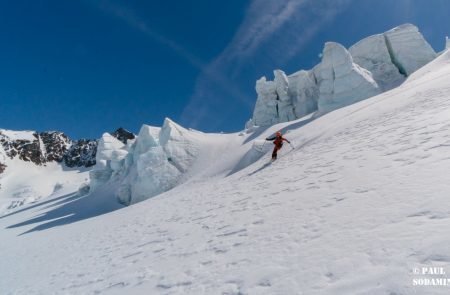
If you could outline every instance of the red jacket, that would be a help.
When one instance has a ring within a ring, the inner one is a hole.
[[[281,147],[283,143],[283,141],[285,141],[289,143],[291,142],[285,138],[281,136],[274,136],[276,137],[268,138],[265,140],[273,141],[274,145],[279,148],[281,148]]]

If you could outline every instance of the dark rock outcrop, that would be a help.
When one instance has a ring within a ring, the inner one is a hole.
[[[11,159],[18,157],[20,160],[32,162],[38,165],[43,165],[48,162],[54,162],[63,163],[68,167],[90,167],[95,165],[95,160],[97,148],[97,140],[92,140],[84,139],[73,141],[63,133],[54,131],[46,132],[37,132],[31,133],[27,139],[21,138],[11,138],[0,131],[0,141],[6,156]],[[0,163],[0,173],[5,170],[6,165]]]
[[[5,170],[7,166],[5,164],[1,163],[0,164],[0,174],[2,174]]]
[[[80,166],[89,167],[94,166],[96,163],[95,159],[96,159],[97,146],[98,144],[96,140],[80,139],[82,140],[75,141],[64,155],[63,158],[65,164],[69,167],[82,167]]]
[[[43,132],[39,134],[42,142],[45,146],[46,160],[51,161],[61,162],[63,159],[63,157],[71,145],[71,141],[64,133],[60,132],[52,131],[54,132]]]
[[[11,140],[6,136],[0,133],[1,138],[0,141],[7,156],[12,159],[17,156],[24,161],[29,161],[33,162],[38,165],[40,165],[46,162],[41,150],[40,147],[39,137],[37,133],[33,133],[34,140],[20,139]]]
[[[112,133],[110,134],[114,137],[118,139],[125,144],[126,144],[128,140],[131,140],[135,138],[137,136],[131,132],[121,127]]]

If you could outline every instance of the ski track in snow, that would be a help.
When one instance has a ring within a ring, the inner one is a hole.
[[[448,294],[448,287],[412,287],[412,268],[426,266],[444,266],[450,273],[450,253],[448,231],[450,225],[449,176],[450,166],[450,65],[442,57],[440,71],[428,73],[392,91],[329,114],[287,135],[299,147],[291,153],[284,147],[278,161],[266,166],[269,154],[252,165],[228,177],[189,181],[173,190],[130,207],[74,223],[19,235],[37,224],[4,229],[0,232],[2,264],[9,267],[0,269],[0,289],[7,294],[308,294]],[[52,203],[32,208],[0,219],[0,226],[4,228],[27,220],[57,206]]]

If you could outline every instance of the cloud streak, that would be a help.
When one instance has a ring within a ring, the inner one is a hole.
[[[100,0],[94,2],[100,10],[121,20],[131,27],[139,31],[157,43],[170,49],[179,56],[196,68],[200,70],[205,70],[206,65],[203,61],[176,42],[159,33],[151,28],[142,18],[138,16],[134,10],[114,2],[107,0]]]
[[[250,3],[243,20],[232,39],[220,54],[207,66],[205,71],[198,77],[194,91],[190,101],[182,113],[181,121],[196,128],[209,115],[210,119],[215,117],[207,113],[215,109],[221,109],[219,106],[225,102],[234,101],[250,111],[254,104],[256,97],[241,92],[234,87],[234,94],[224,90],[225,95],[217,91],[210,77],[214,76],[227,77],[225,85],[235,84],[240,77],[242,68],[252,63],[257,63],[261,60],[265,62],[280,65],[284,64],[301,51],[308,42],[319,32],[322,27],[328,23],[352,1],[350,0],[337,0],[333,1],[319,0],[254,0]],[[228,95],[238,94],[230,98]],[[255,81],[246,81],[250,84]]]
[[[257,0],[252,2],[248,10],[244,21],[238,30],[231,42],[221,55],[241,56],[244,57],[249,56],[260,47],[260,45],[281,28],[287,22],[291,19],[293,15],[307,0],[291,0],[265,1]]]
[[[95,2],[98,9],[114,17],[123,21],[131,27],[139,31],[155,42],[163,46],[168,48],[195,68],[197,69],[210,80],[231,95],[238,98],[242,98],[243,94],[238,89],[235,85],[231,83],[223,76],[221,72],[215,70],[211,65],[206,63],[181,45],[173,40],[166,37],[150,27],[145,20],[140,17],[134,10],[109,0],[100,0]]]
[[[111,0],[99,0],[94,2],[98,9],[116,18],[121,20],[129,26],[139,31],[155,42],[172,50],[175,54],[200,71],[192,96],[183,111],[180,117],[181,122],[191,127],[197,128],[206,121],[215,122],[211,127],[219,126],[226,118],[223,113],[226,105],[233,104],[250,112],[255,103],[255,95],[241,90],[238,82],[241,76],[242,68],[260,62],[262,55],[265,63],[281,65],[288,61],[302,49],[314,35],[352,0],[337,0],[333,1],[319,0],[252,0],[247,10],[243,20],[230,42],[212,62],[206,63],[180,44],[156,31],[132,9]],[[246,81],[252,83],[255,81]]]

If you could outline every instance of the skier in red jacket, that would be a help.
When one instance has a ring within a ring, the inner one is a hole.
[[[283,145],[283,141],[285,141],[289,143],[290,145],[290,141],[283,137],[281,132],[279,131],[277,131],[275,136],[270,138],[266,138],[266,140],[271,141],[273,141],[274,145],[275,145],[273,151],[272,155],[272,159],[273,161],[277,159],[277,151],[281,149]]]

